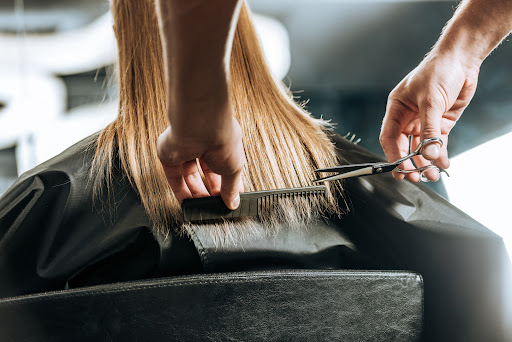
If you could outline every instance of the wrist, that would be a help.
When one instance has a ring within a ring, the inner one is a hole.
[[[233,115],[233,113],[225,78],[221,79],[215,84],[196,82],[191,82],[198,85],[195,87],[190,87],[190,85],[176,86],[170,89],[168,100],[168,115],[171,126],[187,129],[197,127],[204,125],[213,129],[224,126],[230,119]]]
[[[455,59],[465,66],[471,69],[475,68],[479,69],[485,59],[492,49],[488,47],[488,45],[484,39],[478,39],[472,29],[464,26],[454,25],[450,25],[443,34],[432,50],[431,54],[437,55],[442,57]]]
[[[234,117],[232,107],[230,102],[220,102],[218,98],[213,99],[203,99],[199,102],[186,104],[180,103],[173,107],[173,113],[176,115],[170,115],[170,124],[175,135],[187,139],[196,141],[199,143],[216,144],[220,144],[228,140],[231,133]]]

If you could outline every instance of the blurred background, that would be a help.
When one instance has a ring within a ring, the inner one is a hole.
[[[452,16],[457,1],[341,0],[248,0],[253,12],[257,13],[256,24],[268,60],[275,75],[286,83],[303,100],[308,100],[307,108],[315,115],[335,121],[337,133],[347,136],[378,155],[383,156],[378,137],[388,94],[401,79],[419,63],[437,39],[446,21]],[[67,147],[104,127],[117,114],[116,81],[110,75],[117,56],[108,0],[0,0],[0,194],[6,191],[20,174],[59,153]],[[508,147],[512,144],[512,45],[506,41],[487,60],[482,67],[478,89],[474,99],[450,136],[451,177],[428,186],[506,239],[510,251],[512,247],[511,201],[512,185],[508,170],[512,169],[512,157]]]

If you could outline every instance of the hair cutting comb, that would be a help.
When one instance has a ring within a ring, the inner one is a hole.
[[[270,209],[272,205],[281,199],[286,198],[291,199],[301,197],[325,195],[326,189],[324,185],[316,186],[296,188],[270,190],[240,193],[240,203],[238,208],[234,210],[230,210],[224,203],[220,196],[215,196],[183,200],[181,205],[185,222],[197,222],[213,220],[246,217],[258,217]]]

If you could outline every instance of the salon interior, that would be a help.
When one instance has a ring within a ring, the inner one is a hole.
[[[268,62],[275,77],[282,80],[306,106],[312,114],[334,122],[336,132],[372,152],[380,158],[385,158],[378,139],[389,93],[423,58],[436,41],[445,23],[452,15],[458,1],[440,0],[247,0],[255,16],[255,24]],[[118,108],[116,79],[112,77],[116,58],[116,46],[108,0],[0,0],[0,195],[6,192],[21,174],[60,153],[71,145],[100,130],[115,118]],[[512,143],[512,43],[507,40],[490,55],[482,66],[476,95],[451,133],[448,150],[451,166],[438,182],[424,184],[504,239],[510,257],[512,253],[512,179],[509,175],[512,165],[510,150]]]

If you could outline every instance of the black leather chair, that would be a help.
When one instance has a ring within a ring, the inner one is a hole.
[[[422,328],[423,308],[423,289],[421,276],[408,272],[380,271],[337,271],[302,270],[266,272],[232,273],[186,276],[103,285],[78,289],[43,293],[0,300],[0,329],[3,341],[189,341],[314,341],[318,340],[357,341],[419,341]]]

